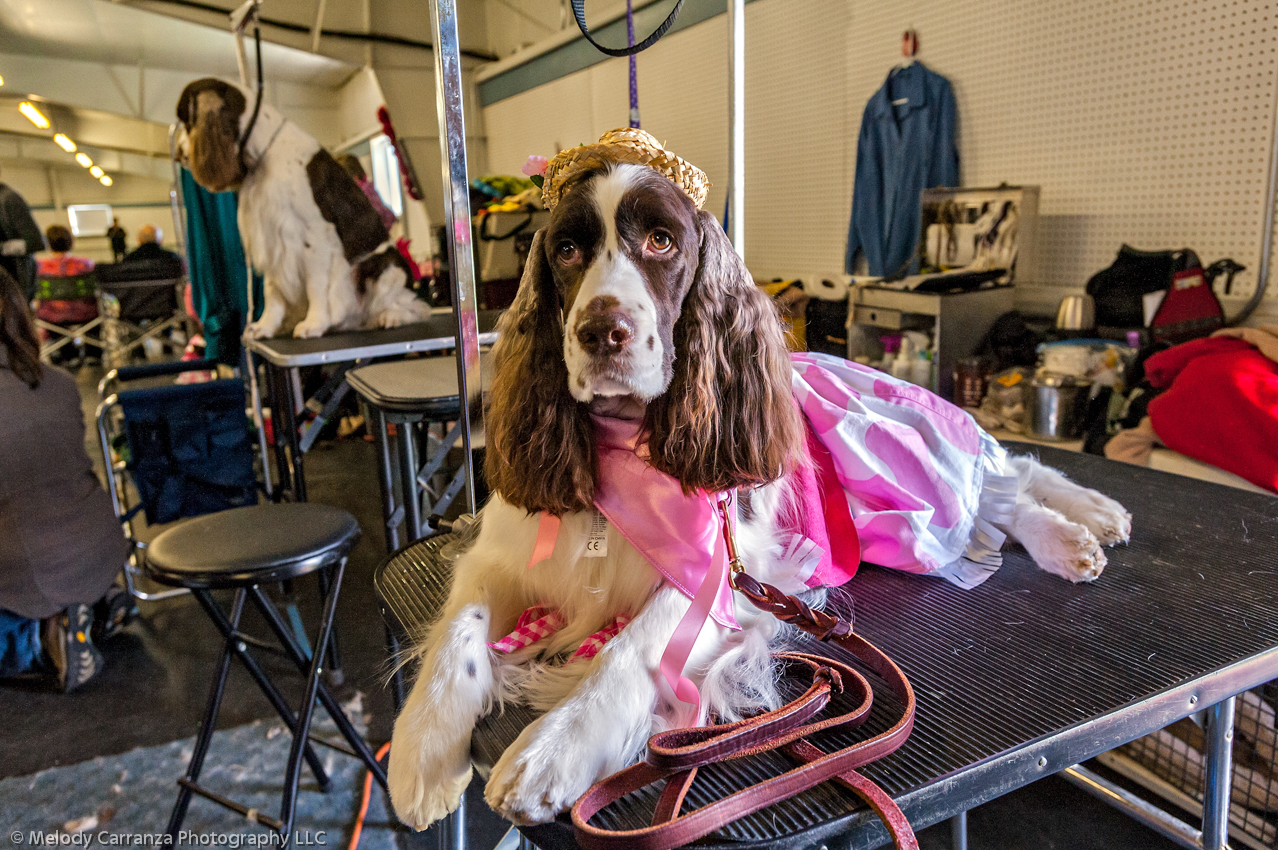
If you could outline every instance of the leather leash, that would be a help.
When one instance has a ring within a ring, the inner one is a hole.
[[[874,696],[868,680],[853,668],[833,659],[802,652],[777,653],[773,657],[788,665],[808,665],[813,675],[812,685],[801,696],[778,709],[737,722],[658,733],[650,738],[646,760],[600,781],[575,803],[571,811],[577,842],[587,850],[666,850],[690,843],[738,819],[832,779],[862,798],[886,825],[897,850],[917,850],[918,845],[907,819],[889,795],[856,769],[896,751],[912,732],[916,702],[908,678],[882,651],[853,632],[850,624],[746,575],[737,554],[726,501],[719,502],[731,570],[731,586],[758,607],[822,640],[842,647],[881,677],[903,706],[902,716],[885,732],[828,754],[807,740],[808,735],[840,727],[857,728],[868,717]],[[679,812],[700,766],[750,756],[780,748],[800,766],[685,814]],[[663,779],[667,781],[655,808],[651,826],[638,829],[614,831],[589,824],[592,816],[624,796]],[[847,691],[856,706],[836,716],[817,719],[834,694]]]

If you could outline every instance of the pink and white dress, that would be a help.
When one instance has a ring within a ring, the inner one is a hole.
[[[815,438],[812,452],[823,480],[821,490],[827,502],[833,492],[844,498],[859,540],[861,561],[914,573],[939,576],[963,587],[975,587],[999,568],[1005,535],[994,526],[1010,522],[1017,491],[1016,477],[1005,469],[1006,452],[968,413],[926,390],[866,366],[817,352],[792,354],[794,396]],[[799,564],[799,576],[808,587],[832,582],[801,573],[807,564]],[[840,537],[831,534],[831,546],[837,554]],[[838,481],[837,491],[828,480],[831,472]],[[786,548],[793,550],[804,545],[796,541]],[[818,572],[822,561],[809,561]]]
[[[918,574],[939,576],[964,587],[975,587],[1000,567],[1004,535],[995,525],[1009,523],[1017,492],[1016,477],[1005,470],[1006,452],[966,412],[923,389],[869,368],[827,354],[792,354],[793,395],[809,426],[808,449],[813,463],[801,465],[790,482],[797,503],[781,517],[782,556],[768,571],[767,580],[785,592],[845,584],[862,561]],[[648,465],[638,421],[593,417],[598,465],[594,506],[669,583],[693,601],[662,655],[661,672],[682,701],[698,704],[697,689],[681,674],[697,637],[708,618],[727,628],[738,629],[717,503],[733,494],[685,493],[677,479]],[[526,612],[515,632],[490,646],[503,652],[530,645],[563,625],[555,612],[536,607]],[[542,513],[530,569],[553,552],[560,524],[558,517]],[[614,623],[588,641],[577,655],[591,655],[625,623]]]

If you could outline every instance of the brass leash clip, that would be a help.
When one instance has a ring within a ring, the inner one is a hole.
[[[718,508],[722,521],[722,529],[724,537],[730,570],[734,573],[742,573],[746,570],[739,557],[731,522],[730,509],[731,496],[723,495],[718,502]]]

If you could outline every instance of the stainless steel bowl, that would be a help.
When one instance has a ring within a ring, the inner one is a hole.
[[[1063,330],[1091,330],[1095,325],[1095,305],[1091,296],[1086,294],[1067,295],[1061,300],[1058,310],[1056,321],[1056,328]]]
[[[1050,440],[1066,440],[1078,438],[1082,433],[1091,385],[1090,380],[1054,373],[1045,373],[1035,377],[1031,383],[1030,416],[1032,433],[1038,437]]]

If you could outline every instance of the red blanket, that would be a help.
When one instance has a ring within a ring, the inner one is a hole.
[[[1146,374],[1153,386],[1168,389],[1150,403],[1149,413],[1154,431],[1167,447],[1235,474],[1259,486],[1278,493],[1278,365],[1242,339],[1216,337],[1197,340],[1179,345],[1151,357],[1146,364]]]

